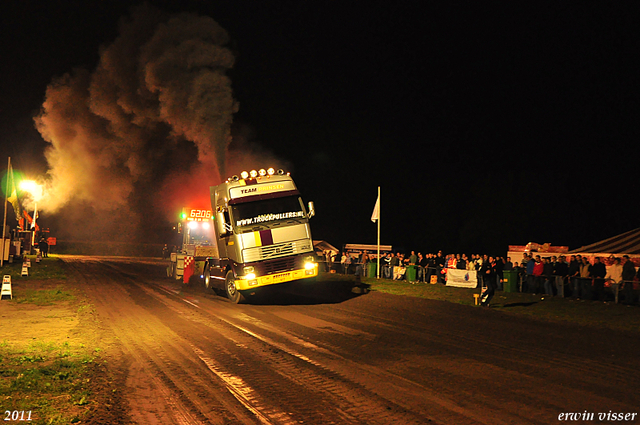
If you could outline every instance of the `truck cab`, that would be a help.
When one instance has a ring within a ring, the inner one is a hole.
[[[215,244],[217,248],[217,255],[207,258],[204,273],[205,287],[224,289],[229,299],[236,303],[259,288],[304,279],[315,278],[318,274],[318,265],[315,260],[309,220],[315,213],[312,201],[306,209],[297,187],[288,173],[270,168],[241,173],[210,189]]]

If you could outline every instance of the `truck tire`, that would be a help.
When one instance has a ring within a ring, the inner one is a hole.
[[[210,271],[208,267],[207,267],[204,273],[204,285],[207,290],[212,290]]]
[[[225,291],[229,300],[234,303],[237,304],[241,303],[244,299],[242,295],[237,289],[235,285],[235,277],[233,271],[227,271],[225,282]]]

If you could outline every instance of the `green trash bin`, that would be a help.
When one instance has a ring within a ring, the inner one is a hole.
[[[515,270],[503,270],[503,292],[518,292],[518,272]]]
[[[410,265],[406,267],[406,280],[409,282],[413,282],[417,281],[417,266],[413,265]]]
[[[367,277],[376,277],[377,267],[377,263],[376,261],[372,261],[368,263],[367,264]]]

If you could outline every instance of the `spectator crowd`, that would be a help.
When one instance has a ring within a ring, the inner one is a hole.
[[[591,262],[588,257],[579,255],[570,255],[568,261],[565,255],[542,256],[537,253],[525,253],[521,262],[512,262],[510,257],[498,257],[476,254],[455,254],[443,255],[442,250],[434,254],[411,251],[410,255],[405,255],[401,252],[380,254],[380,278],[445,284],[447,269],[459,269],[477,272],[477,288],[483,288],[483,303],[488,304],[495,290],[503,290],[505,271],[512,271],[516,273],[519,290],[528,293],[567,297],[578,299],[603,301],[614,297],[617,303],[619,295],[625,303],[632,304],[639,302],[638,291],[634,288],[640,279],[640,272],[627,254],[620,257],[594,257]],[[331,270],[346,274],[374,277],[377,269],[369,264],[377,262],[376,256],[366,251],[354,253],[343,252],[341,256],[325,251],[325,263],[327,272]]]

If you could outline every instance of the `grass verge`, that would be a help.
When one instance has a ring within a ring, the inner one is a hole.
[[[2,412],[9,411],[25,412],[34,424],[65,424],[81,422],[87,411],[91,396],[90,367],[96,358],[97,352],[82,344],[58,343],[43,341],[34,341],[28,344],[10,343],[5,341],[0,344],[0,403]]]
[[[26,288],[21,292],[19,297],[14,297],[11,301],[21,304],[32,304],[40,306],[52,305],[61,301],[71,301],[76,299],[75,295],[71,292],[65,289],[64,290],[64,285],[59,285],[51,289],[43,289],[45,288],[38,289]]]
[[[67,275],[65,270],[63,261],[56,256],[52,255],[51,257],[43,258],[37,264],[35,256],[30,255],[26,257],[29,258],[31,263],[28,276],[22,276],[22,262],[9,264],[5,262],[3,267],[0,268],[2,275],[10,275],[12,278],[12,282],[21,281],[48,279],[66,279]]]
[[[29,276],[21,276],[22,264],[6,264],[2,269],[3,275],[11,274],[13,298],[0,300],[0,314],[4,329],[0,337],[0,412],[9,423],[18,422],[52,425],[86,422],[101,396],[95,382],[103,379],[101,371],[103,367],[99,348],[95,347],[93,310],[83,295],[67,281],[63,262],[59,258],[51,257],[36,263],[33,257]],[[19,421],[12,421],[16,416]]]

